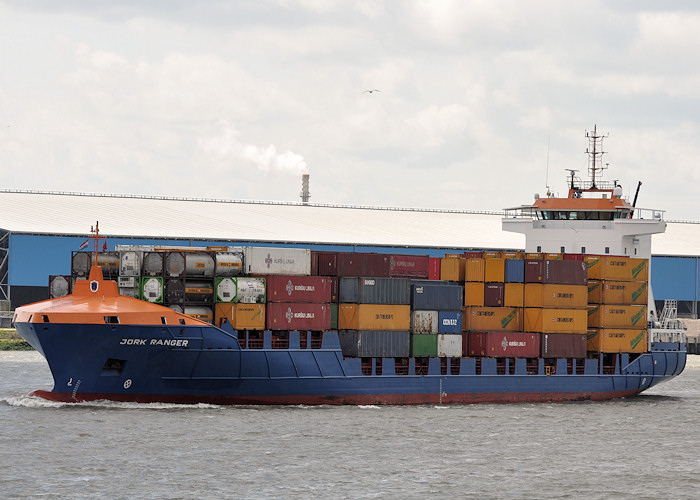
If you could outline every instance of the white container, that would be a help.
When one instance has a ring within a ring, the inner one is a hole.
[[[138,288],[126,287],[119,287],[119,295],[131,297],[135,298],[139,298],[139,290]]]
[[[119,276],[139,276],[141,272],[141,264],[142,252],[135,251],[129,250],[131,251],[120,251],[120,265]]]
[[[236,278],[237,292],[234,301],[241,303],[266,303],[266,286],[264,278]]]
[[[272,274],[295,275],[310,275],[311,271],[311,254],[309,249],[287,248],[249,247],[244,247],[244,258],[245,270],[247,274]]]
[[[184,308],[184,314],[203,321],[211,323],[213,322],[213,313],[211,307],[201,306],[196,306],[186,305]]]
[[[68,294],[70,289],[70,282],[68,281],[70,277],[59,275],[57,275],[52,277],[50,284],[50,298],[56,298],[64,296]]]
[[[203,276],[210,277],[214,275],[214,258],[212,254],[204,252],[185,252],[185,264],[186,262],[185,272],[186,276]]]
[[[163,284],[162,279],[154,277],[149,278],[145,278],[143,283],[142,288],[143,299],[150,302],[157,303],[162,302],[163,294]]]
[[[418,310],[412,312],[411,319],[411,333],[418,334],[431,334],[438,333],[438,311]]]
[[[227,277],[236,276],[242,273],[243,269],[243,252],[216,252],[216,261],[215,276]]]
[[[462,334],[439,334],[437,340],[437,357],[462,357]]]
[[[138,287],[138,283],[135,277],[133,276],[119,276],[117,280],[119,289],[120,288],[131,288]]]
[[[236,278],[226,277],[222,278],[216,278],[215,290],[216,302],[223,303],[229,303],[235,301],[237,293],[237,287]]]

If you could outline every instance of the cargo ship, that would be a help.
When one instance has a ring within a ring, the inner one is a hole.
[[[37,390],[31,394],[61,403],[102,400],[141,402],[237,404],[253,405],[388,404],[392,405],[599,401],[632,396],[682,373],[686,360],[686,337],[671,300],[658,315],[649,282],[652,235],[666,230],[662,210],[641,210],[623,198],[620,186],[600,180],[603,137],[594,129],[589,136],[589,180],[582,181],[570,170],[567,197],[535,196],[534,203],[506,210],[502,229],[526,235],[526,250],[510,252],[462,252],[441,256],[311,251],[303,248],[177,248],[127,247],[99,253],[99,227],[93,227],[94,252],[74,252],[73,275],[55,281],[62,296],[17,308],[13,320],[18,332],[47,359],[54,381],[53,391]]]

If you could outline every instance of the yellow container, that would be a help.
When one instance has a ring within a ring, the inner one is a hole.
[[[583,334],[587,333],[587,311],[584,309],[565,309],[543,308],[524,308],[524,331],[536,333],[560,333]]]
[[[504,307],[524,307],[524,283],[505,283],[504,288]]]
[[[644,305],[648,304],[648,288],[646,282],[614,281],[597,281],[593,280],[588,282],[589,296],[589,303],[596,304]]]
[[[484,260],[484,282],[494,282],[503,283],[505,279],[505,259],[501,258],[490,258]]]
[[[587,339],[587,350],[590,351],[608,353],[642,353],[647,352],[648,347],[647,334],[647,329],[589,329]]]
[[[225,318],[231,324],[234,329],[265,330],[265,304],[229,303],[216,303],[214,313],[215,325],[220,327]]]
[[[470,258],[465,260],[465,265],[464,280],[468,282],[484,282],[485,266],[485,258]]]
[[[338,328],[342,330],[372,330],[395,331],[409,331],[411,315],[410,306],[406,305],[364,304],[339,304],[338,313]]]
[[[523,259],[525,255],[524,253],[520,252],[503,252],[502,254],[502,258],[507,259]]]
[[[502,252],[489,251],[487,252],[483,252],[482,255],[484,259],[502,258]]]
[[[588,304],[588,289],[586,285],[573,285],[530,283],[526,283],[524,287],[524,307],[529,308],[557,308],[580,309],[586,309]]]
[[[464,282],[464,306],[484,306],[484,290],[485,284],[482,282]]]
[[[647,307],[642,305],[612,305],[603,304],[599,305],[588,305],[588,326],[591,328],[645,328],[647,324]]]
[[[543,260],[544,258],[544,254],[542,253],[525,253],[525,259],[532,260]]]
[[[465,259],[461,257],[446,257],[441,259],[441,275],[440,273],[441,280],[453,281],[464,282],[465,270]]]
[[[648,275],[649,267],[647,259],[643,259],[620,256],[598,256],[586,255],[583,260],[587,263],[588,273],[588,278],[594,280],[608,280],[627,281],[648,282]]]
[[[510,307],[466,307],[463,316],[463,327],[465,331],[521,331],[522,323],[522,309]]]
[[[543,256],[545,260],[563,260],[564,254],[562,253],[547,253]]]

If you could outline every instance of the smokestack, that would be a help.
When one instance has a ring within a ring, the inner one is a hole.
[[[308,203],[310,198],[309,187],[309,174],[303,174],[302,177],[302,190],[300,194],[301,199],[304,204]]]

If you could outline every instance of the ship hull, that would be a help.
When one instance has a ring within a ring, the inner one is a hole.
[[[32,394],[51,400],[69,402],[104,400],[140,402],[235,404],[253,405],[386,404],[397,405],[601,401],[632,396],[679,374],[685,366],[685,351],[682,344],[659,345],[650,352],[634,357],[628,354],[582,360],[566,359],[542,360],[481,358],[431,359],[419,368],[411,357],[398,366],[393,358],[375,358],[363,366],[359,358],[343,358],[336,332],[325,332],[321,343],[312,347],[310,332],[290,332],[289,345],[284,348],[273,348],[271,332],[265,332],[257,348],[241,348],[236,332],[211,326],[105,325],[18,323],[17,331],[46,357],[54,379],[54,391],[36,391]],[[307,342],[299,342],[305,335]]]

